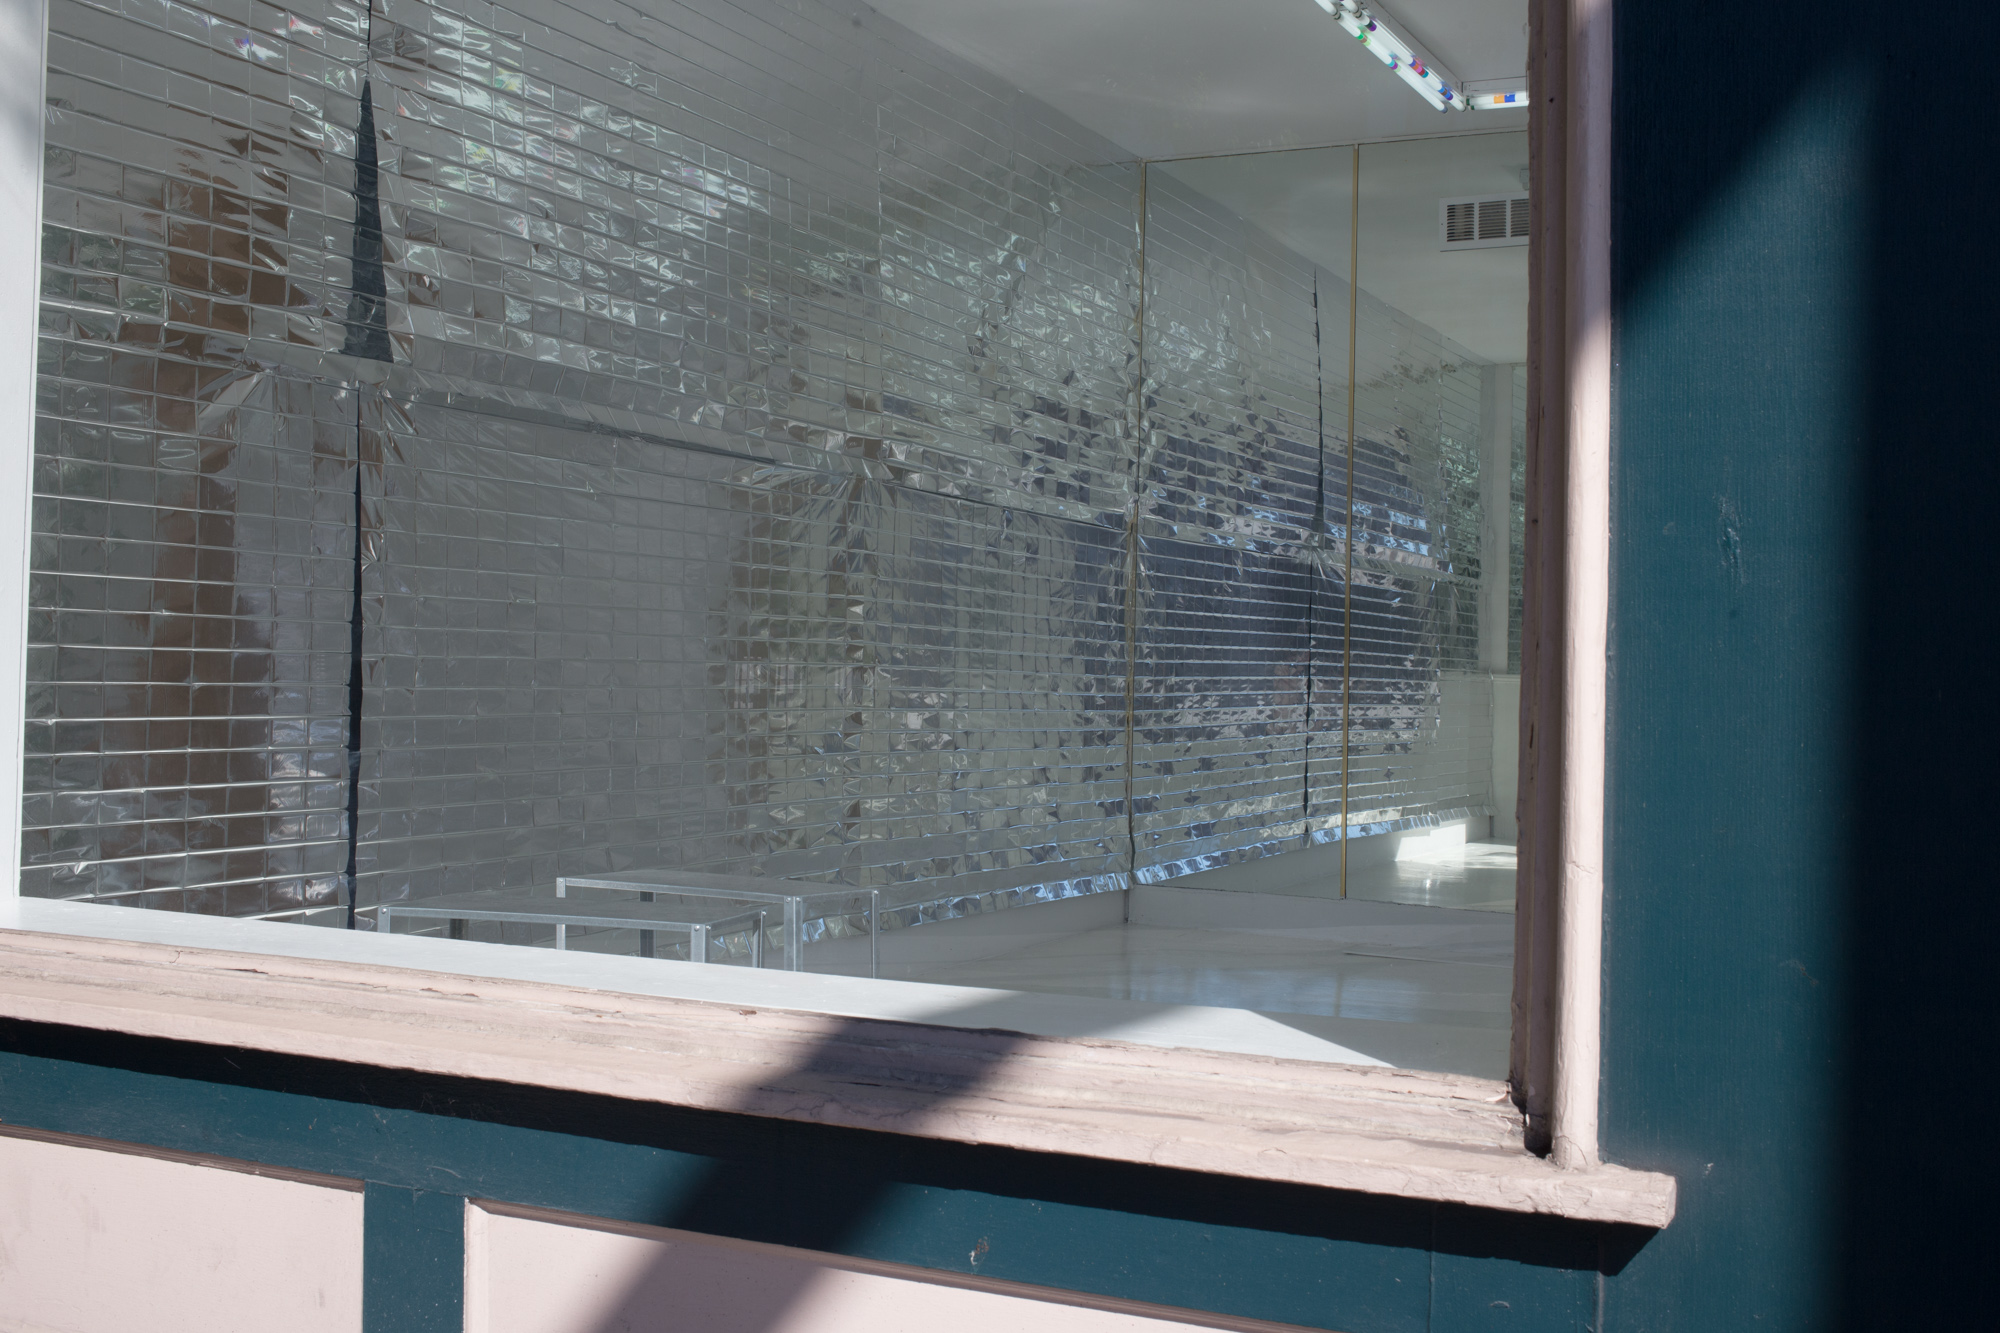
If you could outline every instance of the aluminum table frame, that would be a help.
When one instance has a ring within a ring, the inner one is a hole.
[[[593,876],[565,876],[557,878],[557,898],[565,897],[569,888],[611,890],[769,904],[782,907],[781,941],[785,971],[803,971],[802,936],[806,900],[831,897],[856,898],[866,895],[870,948],[870,978],[879,976],[879,933],[880,890],[854,889],[831,886],[808,892],[785,892],[758,886],[785,885],[796,882],[777,879],[689,872],[635,871]]]
[[[468,920],[555,925],[557,950],[566,950],[569,926],[637,930],[641,937],[641,957],[653,957],[655,931],[685,932],[689,937],[689,961],[709,964],[709,943],[714,936],[747,929],[750,934],[750,967],[761,967],[767,911],[761,907],[697,922],[644,912],[645,902],[625,904],[578,904],[568,909],[532,895],[474,892],[412,902],[383,903],[378,912],[381,930],[392,931],[395,918],[445,920],[452,938],[463,938],[462,924]]]

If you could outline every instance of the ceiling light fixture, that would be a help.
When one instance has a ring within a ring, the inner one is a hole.
[[[1466,95],[1451,75],[1418,55],[1410,42],[1360,0],[1317,0],[1318,4],[1350,34],[1439,111],[1514,108],[1527,106],[1526,90]]]

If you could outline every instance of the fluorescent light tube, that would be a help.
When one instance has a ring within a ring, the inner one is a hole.
[[[1526,89],[1513,91],[1476,95],[1466,98],[1465,104],[1468,109],[1492,110],[1501,109],[1525,109],[1529,103],[1529,96]]]
[[[1399,65],[1396,71],[1401,78],[1418,92],[1440,112],[1451,110],[1445,98],[1453,91],[1446,87],[1420,63],[1413,59],[1409,62]]]
[[[1470,110],[1473,105],[1456,89],[1418,57],[1407,42],[1369,12],[1360,0],[1317,0],[1323,10],[1336,19],[1345,30],[1441,112],[1457,109]]]
[[[1370,31],[1371,25],[1365,17],[1365,12],[1343,6],[1337,11],[1331,11],[1343,28],[1389,68],[1396,69],[1400,62],[1396,52],[1387,39],[1388,35],[1380,30]]]

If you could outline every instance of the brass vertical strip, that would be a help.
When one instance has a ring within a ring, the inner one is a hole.
[[[1316,422],[1315,503],[1309,539],[1303,553],[1307,559],[1305,635],[1305,682],[1304,686],[1301,811],[1301,849],[1311,849],[1313,804],[1313,738],[1316,719],[1314,708],[1316,685],[1318,585],[1324,575],[1320,543],[1326,525],[1325,464],[1324,360],[1318,283],[1319,265],[1313,264],[1312,301],[1315,360]]]
[[[1352,740],[1351,729],[1352,635],[1353,598],[1352,593],[1355,505],[1354,489],[1357,363],[1359,198],[1361,146],[1357,143],[1353,150],[1351,183],[1350,268],[1345,478],[1346,496],[1343,595],[1342,720],[1340,879],[1340,899],[1348,897],[1349,787]]]
[[[1148,203],[1148,164],[1139,163],[1139,231],[1137,255],[1136,352],[1132,494],[1128,508],[1126,589],[1125,804],[1128,832],[1128,885],[1136,882],[1138,861],[1135,810],[1136,637],[1139,594],[1139,519],[1144,470],[1146,415],[1146,310],[1147,288],[1146,253],[1149,224]]]

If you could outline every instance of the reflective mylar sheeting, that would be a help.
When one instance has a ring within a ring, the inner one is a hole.
[[[838,84],[791,65],[803,88],[769,76],[732,83],[723,69],[745,54],[714,49],[717,32],[678,33],[668,22],[623,5],[460,6],[388,2],[376,23],[374,77],[382,83],[385,220],[396,352],[426,384],[671,438],[783,458],[800,449],[867,454],[863,441],[880,441],[880,390],[865,343],[875,304],[875,189],[871,123],[857,122],[858,104],[817,124],[783,103],[788,93],[803,103]],[[715,27],[700,7],[665,6],[672,21]],[[790,169],[816,160],[795,189]],[[836,66],[847,42],[826,52]]]
[[[1508,489],[1511,515],[1509,533],[1509,586],[1507,640],[1508,644],[1507,670],[1518,675],[1521,669],[1523,609],[1523,578],[1525,537],[1527,368],[1520,364],[1513,369],[1510,465]]]
[[[1303,830],[1311,596],[1308,553],[1321,523],[1320,357],[1313,268],[1163,169],[1154,169],[1147,189],[1144,491],[1138,512],[1134,727],[1134,837],[1140,878],[1156,880],[1298,845]]]
[[[1478,487],[1479,375],[1476,361],[1441,335],[1367,293],[1363,280],[1357,336],[1354,562],[1348,820],[1358,831],[1378,832],[1489,809],[1492,744],[1490,709],[1478,694],[1479,491]]]
[[[1134,732],[1136,872],[1142,880],[1158,880],[1298,845],[1303,830],[1307,678],[1310,615],[1308,570],[1296,557],[1162,538],[1141,538],[1139,550],[1142,617],[1137,655]]]
[[[912,39],[859,6],[757,7],[755,20],[733,6],[524,3],[514,9],[387,0],[373,44],[384,109],[384,194],[396,346],[424,384],[782,464],[845,471],[1082,519],[1123,514],[1130,491],[1126,414],[1137,174],[1118,150],[933,49],[897,51]]]
[[[71,414],[42,421],[30,637],[33,658],[23,892],[236,916],[344,909],[346,716],[352,524],[352,398],[341,389],[266,373],[240,372],[187,414],[185,435],[149,424],[107,425],[97,413],[105,386],[64,385]],[[89,348],[67,353],[64,367],[76,375]]]
[[[879,111],[881,352],[884,448],[903,484],[987,499],[1005,506],[1123,527],[1133,489],[1132,377],[1138,359],[1134,317],[1139,171],[1121,152],[1018,93],[1007,94],[928,61],[895,76],[894,93]]]
[[[477,21],[446,6],[389,3],[373,44],[383,136],[393,340],[410,365],[391,386],[417,395],[389,449],[383,522],[385,598],[439,615],[460,577],[504,557],[481,533],[540,527],[562,544],[571,578],[515,597],[564,622],[624,621],[622,644],[665,646],[633,658],[595,638],[488,639],[471,655],[420,642],[387,602],[368,669],[438,681],[366,745],[362,903],[465,885],[540,882],[558,872],[649,865],[744,869],[878,886],[990,871],[1015,888],[1121,873],[1125,865],[1121,536],[1131,488],[1127,413],[1137,170],[1060,118],[930,50],[887,50],[888,27],[819,9],[770,15],[745,29],[736,10],[675,6],[670,22],[625,6],[481,8]],[[587,681],[589,735],[564,748],[490,750],[478,783],[438,754],[460,735],[525,728],[535,703],[497,701],[474,728],[455,702],[510,671]],[[462,539],[405,562],[396,543],[446,531]],[[567,460],[577,483],[509,485]],[[431,506],[457,482],[478,500],[450,514]],[[883,93],[872,105],[840,91],[863,74]],[[406,767],[441,763],[463,780],[417,780]],[[648,624],[663,582],[679,619]],[[530,788],[559,802],[523,817]],[[598,421],[626,439],[561,427]]]
[[[758,468],[695,451],[433,407],[390,404],[377,545],[370,563],[360,905],[479,887],[550,885],[556,876],[641,868],[737,870],[902,890],[884,905],[956,896],[1118,873],[1125,867],[1122,601],[1119,534],[1091,524],[997,509],[854,477]]]
[[[1316,524],[1321,506],[1321,354],[1314,267],[1175,177],[1170,164],[1149,169],[1147,191],[1144,493],[1140,511],[1143,534],[1265,549],[1296,548]],[[1343,286],[1334,337],[1344,354],[1346,313]],[[1332,369],[1344,381],[1344,356]]]
[[[853,3],[379,2],[239,13],[57,2],[53,8],[25,856],[28,892],[346,923],[350,855],[361,924],[379,902],[639,866],[749,871],[885,889],[885,923],[910,924],[1105,889],[1285,849],[1325,833],[1339,746],[1338,670],[1346,287],[1157,168],[1142,221],[1139,168],[1112,145]],[[1473,606],[1462,355],[1405,315],[1371,306],[1358,480],[1355,820],[1405,823],[1479,805],[1479,735],[1451,723]],[[350,673],[359,669],[359,788],[349,789]]]
[[[344,918],[347,681],[352,573],[354,404],[351,392],[282,367],[314,363],[344,340],[354,208],[351,190],[364,20],[358,9],[325,1],[287,12],[256,4],[230,18],[172,6],[107,7],[57,0],[50,12],[43,269],[31,596],[23,892],[210,913]]]
[[[1315,269],[1323,363],[1325,367],[1323,434],[1325,442],[1321,464],[1322,517],[1317,542],[1301,555],[1308,567],[1309,595],[1313,610],[1310,632],[1307,708],[1309,723],[1304,771],[1304,829],[1307,845],[1339,838],[1344,787],[1343,742],[1347,700],[1345,625],[1345,561],[1349,514],[1346,440],[1348,408],[1347,354],[1350,287],[1344,271],[1338,275],[1322,267]]]

